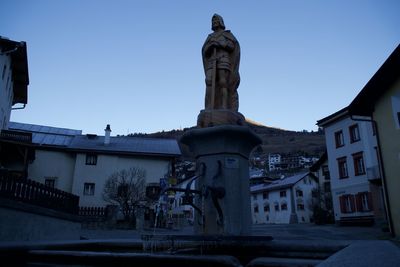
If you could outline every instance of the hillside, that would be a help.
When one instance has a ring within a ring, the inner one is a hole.
[[[260,148],[256,148],[258,153],[294,153],[299,152],[319,156],[322,154],[325,149],[325,137],[323,132],[301,132],[291,131],[265,126],[249,121],[248,122],[249,127],[264,141]],[[140,133],[130,134],[130,136],[140,136],[158,138],[169,138],[178,140],[182,136],[184,132],[195,127],[187,128],[181,130],[172,130],[146,134]]]

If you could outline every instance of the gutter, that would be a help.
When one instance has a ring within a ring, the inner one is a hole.
[[[351,113],[350,118],[351,120],[358,121],[370,122],[372,123],[374,128],[375,128],[377,143],[378,164],[381,176],[382,176],[382,181],[384,193],[384,200],[386,212],[388,219],[389,228],[390,232],[394,238],[395,235],[393,227],[393,221],[391,213],[390,204],[389,200],[388,199],[388,192],[387,188],[386,177],[384,169],[384,165],[382,157],[381,149],[381,145],[379,133],[377,125],[377,122],[374,120],[372,115],[367,117],[370,117],[370,119],[354,118],[352,114]]]

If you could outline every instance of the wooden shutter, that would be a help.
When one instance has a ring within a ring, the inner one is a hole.
[[[370,192],[367,193],[368,207],[370,211],[373,210],[373,202],[372,193]]]
[[[340,196],[339,198],[340,206],[340,210],[342,213],[346,213],[346,209],[345,198],[344,196]]]
[[[354,195],[348,195],[350,201],[351,211],[351,212],[355,212],[356,208],[355,210],[355,199]]]
[[[362,193],[357,193],[355,196],[356,205],[357,211],[363,211],[362,198]]]

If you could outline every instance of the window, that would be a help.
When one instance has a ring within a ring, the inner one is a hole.
[[[254,213],[258,213],[259,211],[259,210],[258,206],[254,206]]]
[[[54,178],[47,177],[49,178],[45,178],[45,186],[53,188],[55,188],[55,183],[56,179]]]
[[[282,203],[281,206],[281,210],[287,210],[287,204],[286,203]]]
[[[364,212],[371,211],[372,209],[372,196],[371,192],[361,192],[357,194],[356,193],[356,198],[357,210],[360,211]]]
[[[353,143],[359,141],[360,139],[359,129],[358,124],[356,124],[349,127],[350,138],[350,142]]]
[[[340,207],[341,212],[344,213],[351,213],[355,212],[355,206],[354,195],[346,194],[348,195],[343,195],[339,197]]]
[[[304,210],[304,204],[299,203],[298,205],[297,203],[297,210]]]
[[[296,196],[299,197],[303,197],[303,191],[301,190],[296,190]]]
[[[346,157],[342,157],[337,159],[338,164],[339,176],[340,179],[348,178],[348,171],[347,166]]]
[[[86,195],[94,195],[95,189],[95,183],[85,183],[84,186],[84,190],[83,194]]]
[[[277,203],[275,203],[274,206],[275,211],[279,211],[279,204]]]
[[[269,204],[265,204],[264,207],[264,212],[269,212],[270,211],[270,207]]]
[[[322,173],[326,180],[329,180],[330,178],[330,174],[329,169],[327,165],[323,165],[325,166],[322,166]]]
[[[255,194],[253,194],[253,200],[257,200],[257,195]]]
[[[95,154],[86,154],[86,165],[97,165],[97,155]]]
[[[345,146],[344,145],[344,140],[343,133],[341,130],[337,132],[335,132],[335,141],[337,149],[339,147]]]
[[[354,168],[354,172],[356,176],[365,174],[365,168],[363,160],[363,153],[361,152],[351,155],[353,156]]]
[[[280,197],[286,197],[286,190],[284,191],[280,191]]]
[[[268,199],[269,195],[268,196],[268,192],[263,192],[263,199]]]

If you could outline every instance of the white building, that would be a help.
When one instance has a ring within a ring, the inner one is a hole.
[[[13,41],[0,36],[0,127],[0,169],[1,175],[18,178],[26,176],[28,161],[32,159],[33,154],[30,146],[31,138],[31,134],[23,134],[11,131],[8,128],[11,113],[13,109],[23,109],[27,103],[27,89],[29,81],[26,43]],[[23,106],[15,106],[20,103]]]
[[[0,36],[0,73],[1,77],[0,82],[0,130],[7,130],[13,104],[27,104],[27,87],[29,83],[28,69],[27,56],[26,43],[13,41],[4,38]]]
[[[308,223],[312,221],[312,213],[311,209],[312,197],[312,191],[319,186],[316,177],[310,173],[302,173],[297,175],[277,180],[271,183],[256,185],[251,187],[251,198],[252,220],[254,224],[271,223],[285,224],[294,223]]]
[[[281,163],[281,155],[279,154],[270,154],[268,155],[269,171],[273,171],[276,170],[276,165]]]
[[[347,107],[325,118],[318,121],[319,126],[324,128],[328,158],[328,163],[331,181],[331,186],[333,205],[335,216],[335,221],[339,223],[353,223],[357,222],[370,223],[377,219],[380,220],[384,218],[384,209],[382,195],[381,177],[378,165],[378,157],[377,144],[374,127],[369,119],[360,117],[356,118],[349,115]]]
[[[35,158],[29,165],[28,178],[79,196],[80,200],[79,206],[104,206],[108,204],[103,200],[102,193],[106,179],[115,172],[133,167],[142,168],[146,173],[146,184],[159,184],[161,178],[168,174],[172,163],[181,154],[176,140],[136,137],[111,137],[107,126],[105,136],[89,135],[82,135],[80,130],[76,130],[20,123],[10,122],[10,128],[23,132],[32,133],[32,140],[35,150]]]

